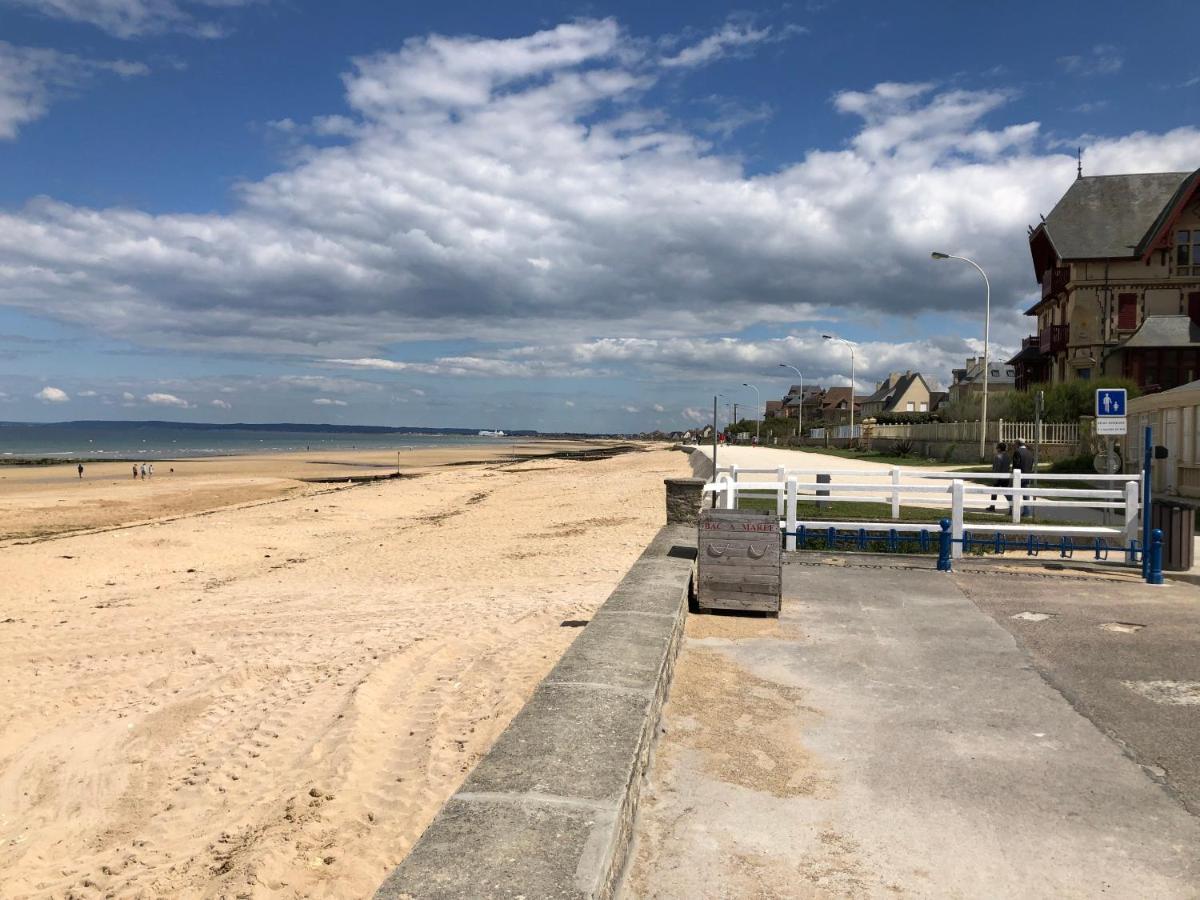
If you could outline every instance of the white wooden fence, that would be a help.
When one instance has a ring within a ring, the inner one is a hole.
[[[960,443],[978,442],[980,437],[980,421],[966,422],[940,422],[897,424],[879,424],[867,426],[869,435],[876,438]],[[1009,422],[1000,420],[988,422],[987,439],[990,443],[1023,440],[1030,444],[1039,443],[1038,432],[1039,426],[1032,422]],[[1074,445],[1079,443],[1079,423],[1040,423],[1040,443]],[[823,434],[811,436],[824,438]]]
[[[930,523],[900,522],[901,509],[906,506],[950,512],[953,557],[961,557],[964,533],[1100,538],[1126,546],[1138,537],[1141,474],[1091,475],[1089,479],[1112,486],[1086,489],[1052,487],[1055,482],[1079,480],[1075,474],[1040,474],[1033,477],[1020,473],[973,473],[892,468],[888,470],[757,469],[719,466],[715,480],[704,487],[705,492],[717,492],[719,504],[728,509],[736,509],[740,497],[774,497],[787,550],[796,550],[796,528],[881,529],[912,533],[930,529]],[[801,497],[820,502],[878,502],[890,504],[890,521],[799,521],[796,508]],[[1119,516],[1120,526],[1074,526],[1022,523],[1027,509],[1038,508],[1086,508],[1112,511]],[[996,505],[997,497],[1008,502],[1011,524],[965,522],[964,511]],[[829,482],[815,480],[818,475],[829,476]]]

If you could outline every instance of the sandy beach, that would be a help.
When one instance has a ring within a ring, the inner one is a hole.
[[[90,465],[83,485],[62,467],[0,470],[0,872],[3,897],[365,897],[385,877],[579,631],[562,622],[588,619],[663,521],[662,477],[689,474],[683,454],[651,449],[601,461],[478,462],[480,450],[456,448],[401,460],[410,478],[348,487],[299,481],[303,477],[345,476],[395,464],[395,454],[342,454],[320,462],[299,454],[157,463],[153,481],[134,483],[125,464]]]

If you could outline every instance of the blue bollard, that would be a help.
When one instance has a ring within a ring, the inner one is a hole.
[[[941,519],[940,524],[941,530],[939,536],[939,553],[937,565],[937,570],[948,572],[952,571],[951,562],[951,537],[950,530],[951,524],[948,519]]]
[[[1162,585],[1164,581],[1162,566],[1162,544],[1163,534],[1160,529],[1152,529],[1147,582],[1152,585]]]

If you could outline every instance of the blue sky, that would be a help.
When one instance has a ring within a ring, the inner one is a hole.
[[[973,269],[928,261],[933,247],[975,256],[992,275],[994,352],[1007,353],[1028,329],[1020,313],[1035,292],[1024,233],[1070,184],[1078,145],[1087,175],[1200,167],[1200,67],[1192,50],[1189,5],[1169,2],[1152,18],[1113,4],[807,3],[732,7],[719,4],[399,4],[242,0],[0,0],[0,246],[0,419],[153,418],[224,421],[280,420],[614,431],[683,427],[699,419],[714,393],[756,382],[770,398],[787,388],[778,362],[800,366],[810,383],[846,383],[846,352],[819,339],[829,330],[860,342],[860,389],[891,370],[916,369],[941,382],[981,338],[981,290]]]

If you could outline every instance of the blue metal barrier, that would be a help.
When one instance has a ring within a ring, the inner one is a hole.
[[[950,572],[952,570],[951,559],[951,546],[952,540],[950,532],[951,524],[948,519],[943,518],[940,522],[939,547],[939,553],[937,565],[938,571]]]
[[[1151,536],[1150,552],[1148,556],[1148,574],[1146,579],[1149,584],[1156,585],[1161,585],[1164,581],[1162,566],[1162,550],[1163,532],[1159,529],[1153,529]]]
[[[952,545],[958,542],[966,551],[974,548],[999,554],[1009,550],[1024,550],[1027,555],[1036,557],[1042,552],[1057,552],[1061,559],[1072,558],[1077,551],[1091,552],[1096,561],[1107,560],[1109,552],[1115,549],[1123,552],[1130,563],[1141,563],[1147,584],[1162,584],[1162,532],[1156,528],[1151,532],[1149,552],[1145,552],[1136,539],[1119,547],[1109,547],[1098,537],[1078,543],[1065,535],[1056,540],[1029,535],[1009,537],[998,531],[991,538],[964,536],[958,540],[952,537],[950,519],[941,519],[937,533],[937,571],[952,571]],[[817,531],[798,524],[796,532],[782,531],[782,538],[793,537],[797,539],[797,550],[810,549],[809,543],[816,541],[816,548],[834,552],[840,545],[848,549],[868,551],[873,543],[879,544],[889,552],[904,552],[904,544],[925,554],[931,550],[930,529],[903,536],[895,528],[861,527],[840,534],[834,525]]]

